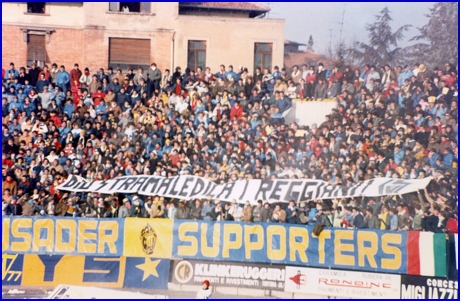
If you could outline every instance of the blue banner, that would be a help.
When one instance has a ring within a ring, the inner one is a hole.
[[[361,230],[330,228],[325,228],[318,237],[313,234],[313,226],[290,225],[284,224],[262,223],[209,222],[203,221],[175,221],[173,233],[173,258],[221,261],[247,262],[266,263],[315,267],[370,271],[403,274],[407,272],[407,232],[403,231],[394,232],[375,230]]]
[[[11,254],[2,254],[3,264],[3,272],[2,285],[9,285],[36,286],[56,286],[60,284],[114,288],[134,288],[157,289],[167,289],[170,269],[170,260],[145,257],[140,258],[123,256],[119,257],[99,256],[71,255]]]

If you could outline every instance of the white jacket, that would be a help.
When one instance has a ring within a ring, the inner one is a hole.
[[[206,289],[201,288],[198,292],[196,298],[197,299],[210,299],[212,295],[212,290],[210,288]]]

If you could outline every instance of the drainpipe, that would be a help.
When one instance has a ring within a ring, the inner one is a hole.
[[[172,43],[171,50],[171,64],[170,73],[171,75],[175,72],[174,67],[174,63],[175,47],[175,38],[176,30],[174,30],[172,37],[171,45]]]

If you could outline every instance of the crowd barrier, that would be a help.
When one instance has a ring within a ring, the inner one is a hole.
[[[310,226],[265,223],[255,224],[246,223],[156,219],[93,219],[49,217],[2,217],[3,231],[2,256],[2,285],[43,286],[56,286],[60,284],[114,288],[166,289],[171,285],[198,287],[206,278],[214,287],[232,287],[253,289],[297,296],[314,296],[387,298],[458,299],[458,281],[447,279],[447,272],[448,257],[457,258],[457,249],[453,245],[457,240],[457,234],[447,242],[445,234],[408,231],[361,230],[326,228],[319,237],[313,234]],[[455,254],[447,254],[449,249],[455,249]]]

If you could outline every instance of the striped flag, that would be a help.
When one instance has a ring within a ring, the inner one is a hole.
[[[447,277],[447,263],[446,250],[447,246],[446,235],[442,233],[421,232],[415,231],[408,231],[407,248],[408,252],[407,257],[407,274],[412,275]]]

